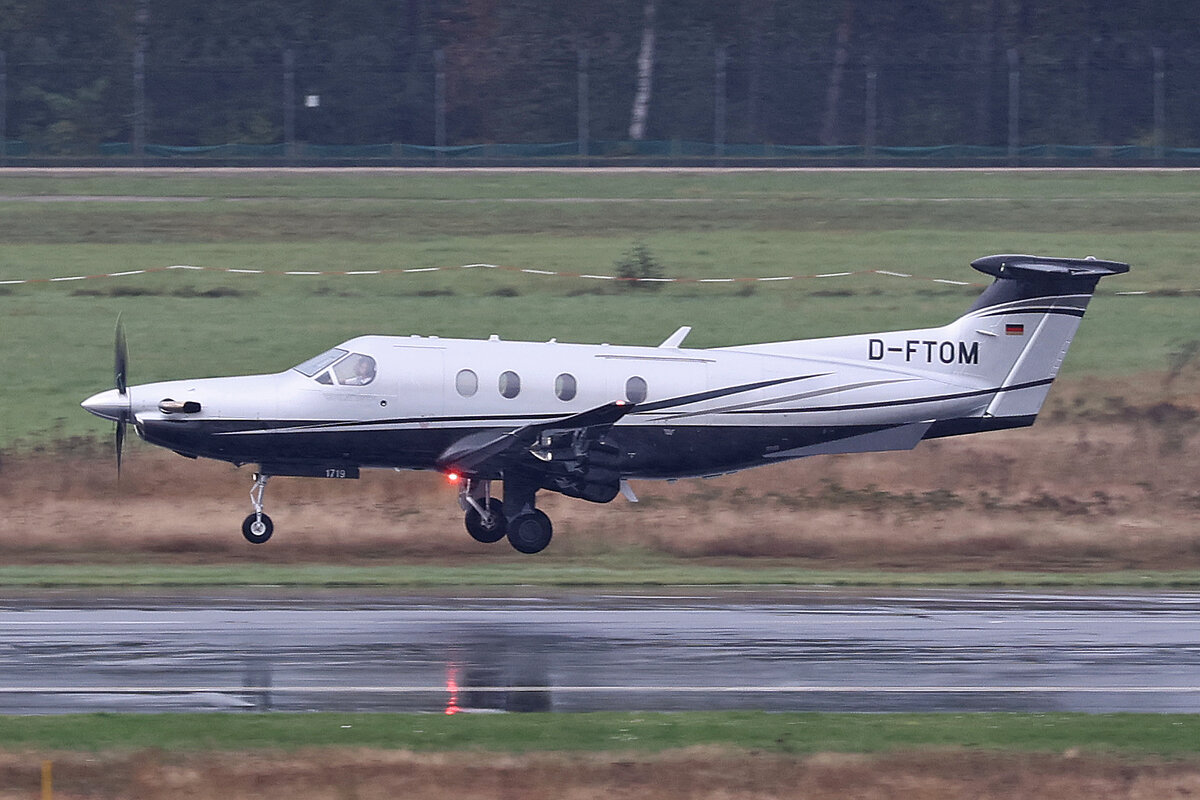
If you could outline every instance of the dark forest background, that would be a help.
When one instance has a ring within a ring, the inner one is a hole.
[[[286,131],[285,97],[291,99],[295,140],[320,144],[405,143],[431,145],[437,142],[437,51],[443,52],[444,144],[572,141],[579,135],[579,53],[587,52],[587,134],[594,140],[628,140],[646,32],[654,32],[644,139],[793,144],[862,144],[870,129],[880,145],[1005,144],[1009,139],[1010,79],[1018,75],[1020,142],[1092,145],[1157,143],[1179,148],[1200,145],[1200,3],[1085,0],[678,0],[338,0],[0,0],[4,133],[45,153],[93,153],[102,142],[128,142],[134,137],[136,62],[143,63],[145,141],[173,145],[282,142]],[[287,51],[294,64],[293,95],[285,91]],[[718,99],[720,53],[724,53],[724,100]],[[868,101],[870,72],[874,72],[874,111]],[[319,107],[305,107],[309,95],[320,96]],[[1155,71],[1160,72],[1156,128]]]

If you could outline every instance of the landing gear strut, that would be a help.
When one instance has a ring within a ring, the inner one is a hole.
[[[245,518],[242,527],[243,536],[252,544],[262,544],[268,541],[273,533],[273,523],[269,516],[263,512],[263,498],[269,475],[256,472],[254,485],[250,493],[251,500],[255,510]]]
[[[460,505],[465,511],[465,527],[472,538],[482,543],[494,543],[505,536],[507,524],[501,500],[492,497],[490,491],[491,480],[479,480],[465,479],[460,494]]]

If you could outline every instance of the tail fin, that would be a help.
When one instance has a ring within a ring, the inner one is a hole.
[[[1023,255],[994,255],[975,260],[971,266],[996,278],[971,307],[966,314],[950,326],[958,331],[960,341],[976,340],[985,345],[988,356],[965,368],[999,389],[984,413],[985,417],[1033,418],[1042,406],[1100,278],[1129,271],[1128,264],[1094,259],[1051,258]]]

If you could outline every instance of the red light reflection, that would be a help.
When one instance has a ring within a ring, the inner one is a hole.
[[[458,696],[459,690],[458,679],[459,669],[457,665],[448,663],[447,667],[446,688],[448,695],[447,703],[444,714],[449,715],[460,713],[461,709],[458,703]]]

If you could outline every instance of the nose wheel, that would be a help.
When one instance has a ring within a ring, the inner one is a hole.
[[[246,540],[252,544],[262,544],[269,540],[273,533],[273,523],[270,517],[265,513],[257,512],[246,516],[242,526],[242,533]]]
[[[255,482],[250,493],[251,500],[255,510],[243,520],[242,533],[246,540],[252,544],[262,544],[268,541],[273,533],[273,523],[271,519],[263,510],[263,497],[269,476],[258,472],[255,476]]]

